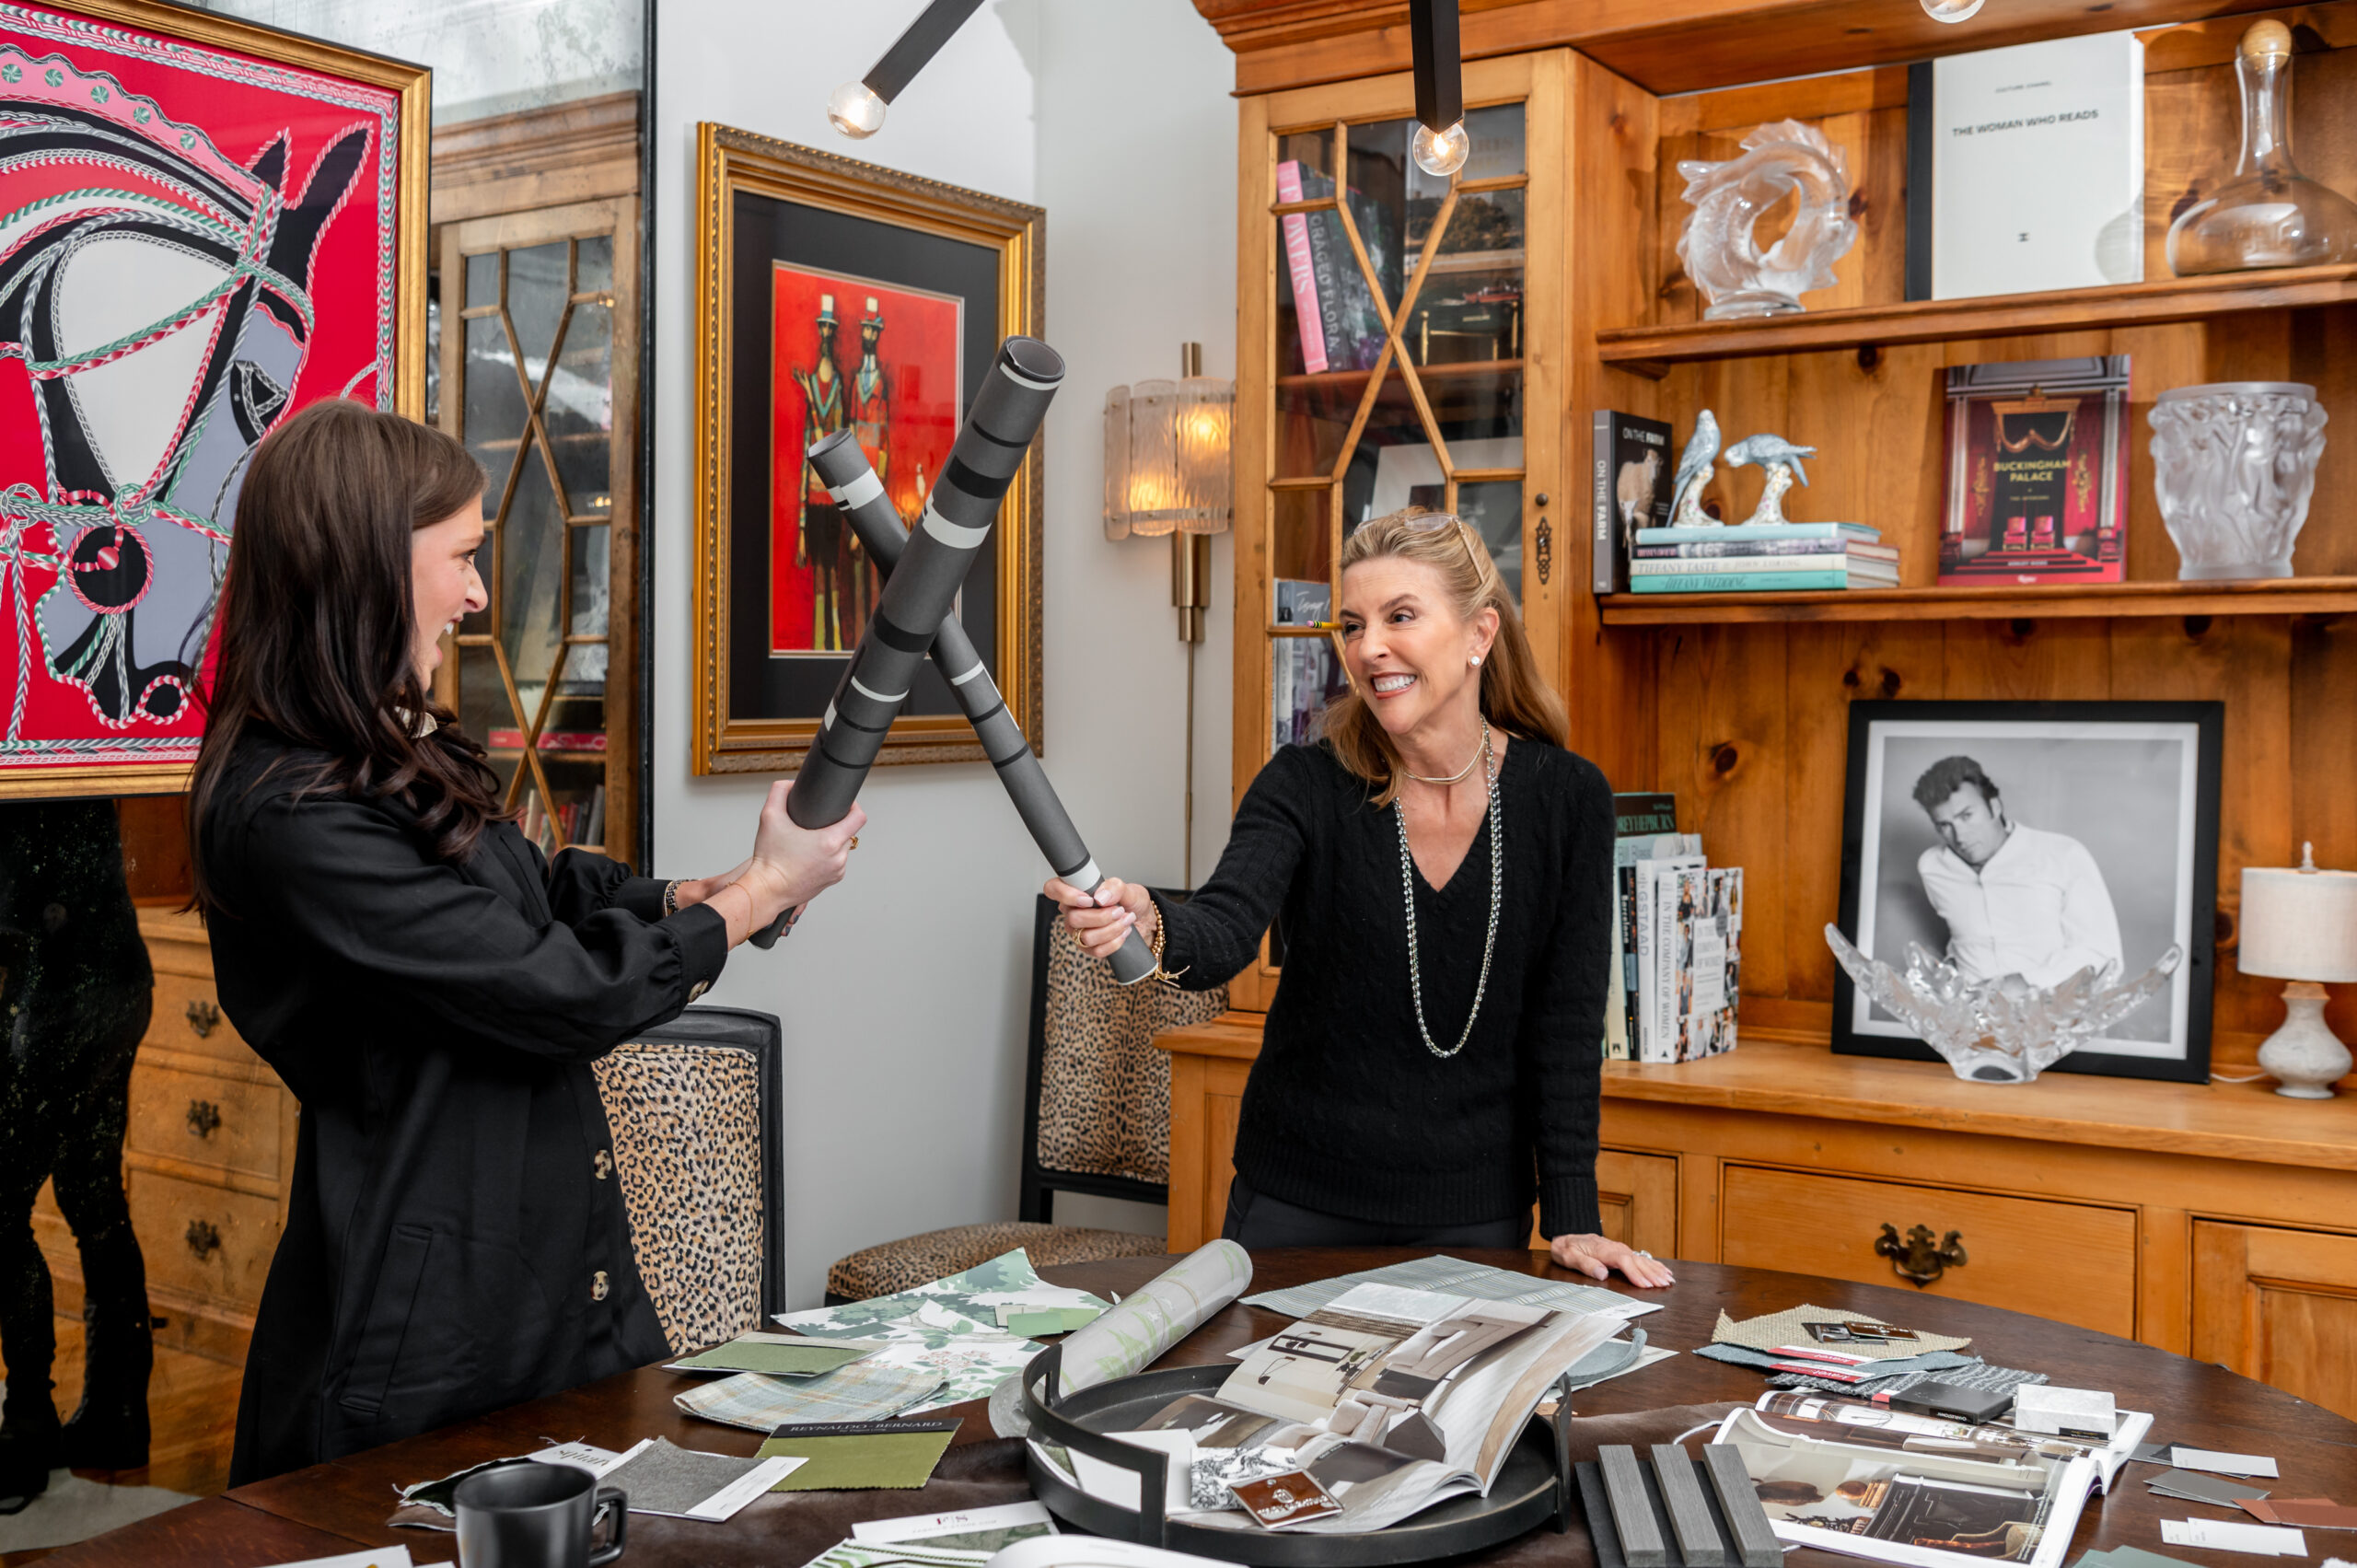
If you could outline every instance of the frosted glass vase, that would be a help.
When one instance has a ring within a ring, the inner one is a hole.
[[[2180,580],[2290,577],[2295,540],[2306,519],[2325,439],[2327,413],[2307,384],[2247,382],[2187,386],[2161,393],[2149,412],[2157,506],[2180,555]]]

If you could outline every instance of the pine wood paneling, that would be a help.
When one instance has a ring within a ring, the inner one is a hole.
[[[2357,1417],[2357,1359],[2349,1351],[2357,1342],[2357,1237],[2203,1220],[2193,1224],[2191,1353],[2292,1392],[2343,1415]]]

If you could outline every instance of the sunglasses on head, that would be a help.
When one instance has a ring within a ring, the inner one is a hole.
[[[1479,576],[1487,577],[1483,554],[1474,548],[1474,535],[1471,527],[1457,515],[1445,512],[1429,512],[1403,519],[1403,526],[1411,533],[1431,534],[1451,528],[1455,528]]]

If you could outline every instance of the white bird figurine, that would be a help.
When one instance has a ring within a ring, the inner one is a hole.
[[[1725,459],[1731,468],[1758,463],[1766,470],[1766,484],[1761,497],[1752,515],[1745,520],[1747,525],[1782,525],[1788,521],[1782,510],[1782,500],[1796,476],[1804,485],[1808,482],[1801,459],[1817,455],[1817,448],[1797,446],[1776,435],[1762,432],[1741,441],[1726,450]]]
[[[1674,482],[1674,501],[1669,527],[1718,527],[1719,521],[1701,509],[1701,493],[1708,483],[1720,449],[1721,435],[1713,411],[1705,409],[1699,413],[1693,433],[1683,448]]]

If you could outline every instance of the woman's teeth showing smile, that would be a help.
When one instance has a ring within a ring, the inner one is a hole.
[[[1407,691],[1415,683],[1417,677],[1408,674],[1383,674],[1376,677],[1372,682],[1372,688],[1376,696],[1392,696]]]

